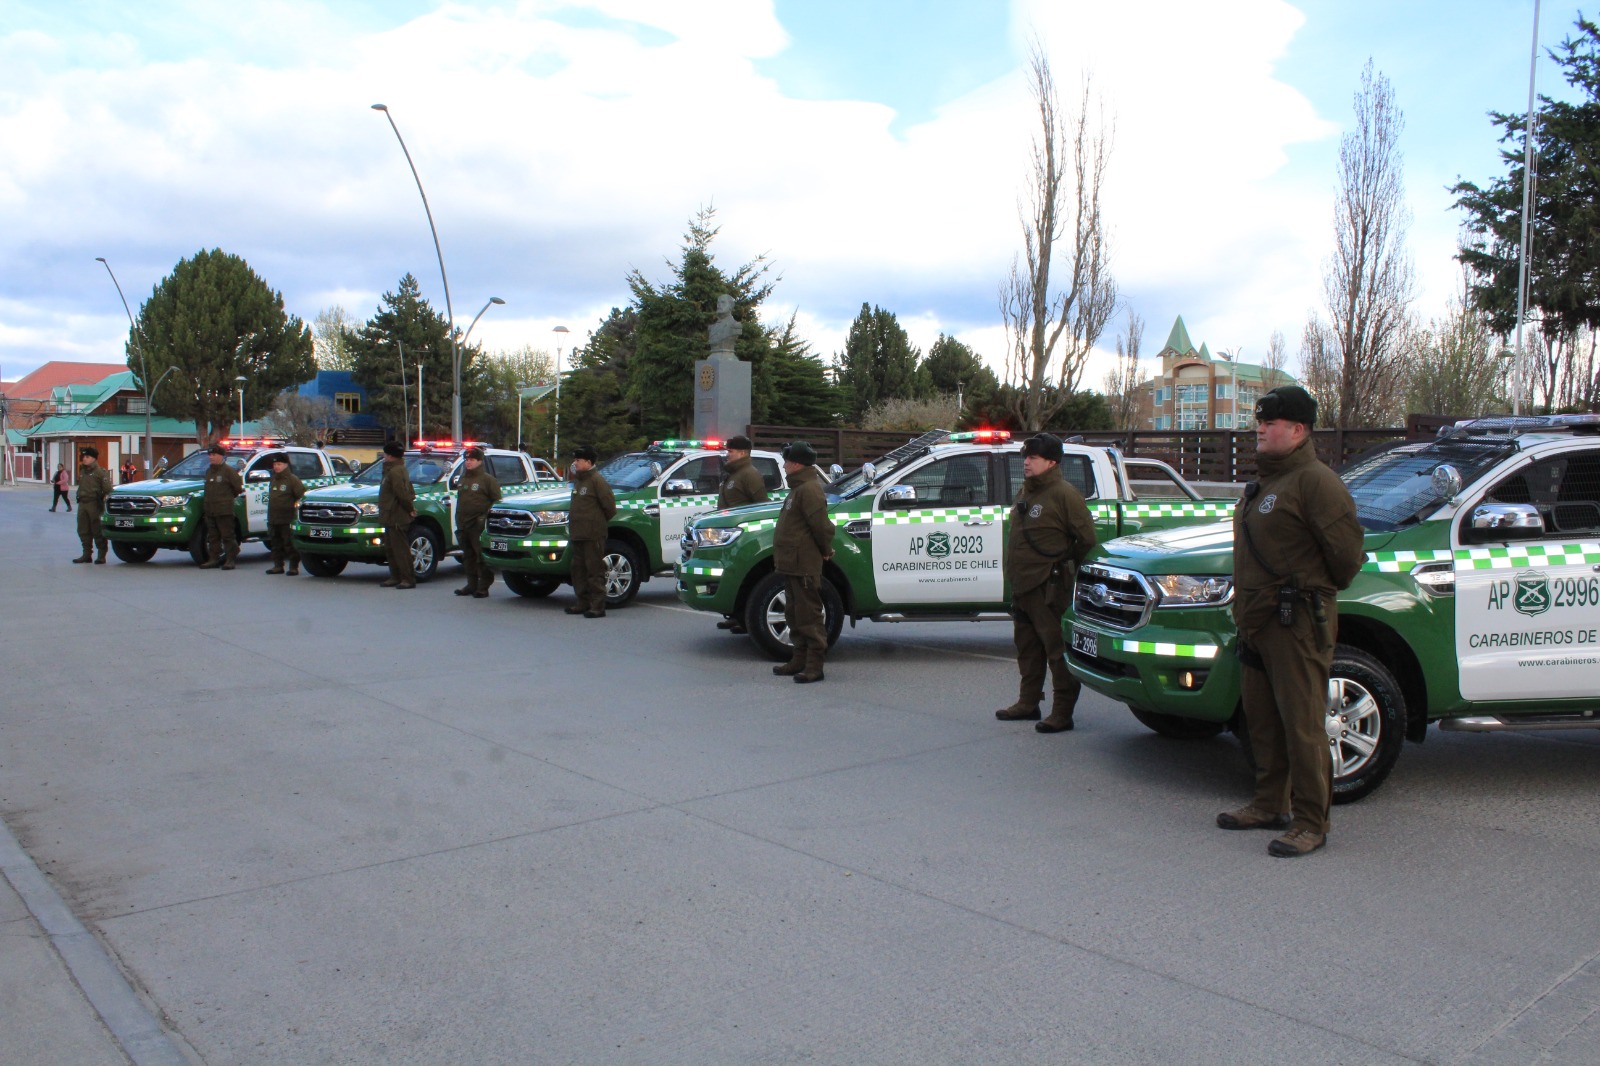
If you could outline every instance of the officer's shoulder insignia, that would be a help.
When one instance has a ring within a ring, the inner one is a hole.
[[[1266,514],[1271,513],[1275,506],[1276,500],[1276,494],[1268,494],[1262,501],[1258,509],[1259,513]]]

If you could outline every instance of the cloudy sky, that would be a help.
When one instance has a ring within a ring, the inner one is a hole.
[[[713,205],[722,231],[713,250],[725,268],[765,254],[781,277],[767,315],[797,318],[817,355],[831,356],[864,301],[894,312],[924,348],[941,330],[971,343],[998,368],[1004,349],[995,292],[1020,244],[1017,210],[1032,130],[1023,71],[1030,36],[1043,41],[1060,84],[1072,90],[1087,71],[1116,125],[1108,194],[1116,273],[1127,306],[1146,319],[1145,355],[1153,355],[1180,313],[1194,338],[1258,361],[1275,329],[1290,339],[1291,363],[1329,251],[1338,142],[1366,59],[1391,79],[1407,125],[1402,139],[1421,315],[1439,314],[1457,282],[1452,253],[1460,220],[1446,188],[1461,176],[1482,182],[1500,170],[1488,109],[1521,111],[1526,99],[1533,0],[721,0],[597,0],[443,3],[426,0],[0,0],[0,370],[9,381],[50,359],[121,362],[128,321],[97,255],[108,258],[135,310],[179,259],[213,246],[244,257],[305,320],[333,304],[364,320],[407,270],[441,310],[445,299],[421,201],[392,130],[371,103],[387,103],[420,173],[439,232],[458,326],[499,295],[473,335],[491,348],[552,347],[556,324],[580,341],[626,295],[629,270],[663,279],[692,214]],[[1544,5],[1540,41],[1553,45],[1569,31],[1577,10]],[[1540,65],[1540,91],[1561,90],[1547,61]]]

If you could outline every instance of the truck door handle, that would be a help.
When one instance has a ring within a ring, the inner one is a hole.
[[[964,522],[963,525],[967,527],[987,527],[993,525],[993,519],[988,520],[972,520]]]

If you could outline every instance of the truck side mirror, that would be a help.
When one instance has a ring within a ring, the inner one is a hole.
[[[892,508],[914,506],[917,501],[916,490],[914,486],[901,484],[892,486],[885,490],[880,500],[882,506]]]
[[[674,479],[666,482],[662,489],[662,495],[668,497],[693,495],[695,491],[695,485],[693,481],[685,479]]]
[[[1505,541],[1538,539],[1545,534],[1545,524],[1536,506],[1522,503],[1483,503],[1473,509],[1466,531],[1474,541]]]
[[[270,470],[265,468],[257,468],[249,472],[246,477],[247,482],[256,482],[269,481],[272,475]]]

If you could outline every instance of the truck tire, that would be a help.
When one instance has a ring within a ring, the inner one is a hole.
[[[635,597],[644,578],[644,563],[635,549],[625,541],[613,538],[606,542],[602,563],[604,570],[604,582],[607,608],[615,608],[625,605]]]
[[[415,578],[418,583],[426,582],[436,574],[444,552],[444,545],[439,535],[429,526],[418,524],[412,526],[408,534],[409,545],[411,553]]]
[[[314,554],[302,554],[301,561],[304,567],[309,574],[316,577],[335,577],[342,573],[347,564],[347,560],[343,557]]]
[[[745,626],[755,643],[774,661],[786,662],[792,657],[793,648],[788,636],[785,614],[785,577],[775,572],[769,574],[760,581],[745,602],[743,616]],[[824,579],[821,583],[821,597],[823,604],[828,644],[831,648],[837,641],[843,628],[843,603],[832,583]]]
[[[1391,672],[1376,657],[1353,647],[1338,645],[1335,649],[1330,679],[1327,721],[1330,755],[1334,764],[1333,803],[1340,804],[1357,801],[1378,788],[1391,771],[1403,747],[1407,713],[1403,691]]]
[[[209,559],[209,551],[203,521],[201,521],[189,539],[187,549],[196,565],[204,564]]]
[[[1227,722],[1219,722],[1156,712],[1130,707],[1132,713],[1136,719],[1148,728],[1162,736],[1177,739],[1191,740],[1206,739],[1219,735],[1227,726]]]
[[[500,571],[499,576],[503,578],[508,588],[520,597],[533,598],[546,598],[559,587],[561,582],[558,578],[533,576],[516,572]]]
[[[112,550],[123,563],[146,563],[152,559],[156,550],[156,546],[152,544],[126,542],[113,540],[111,544]]]

